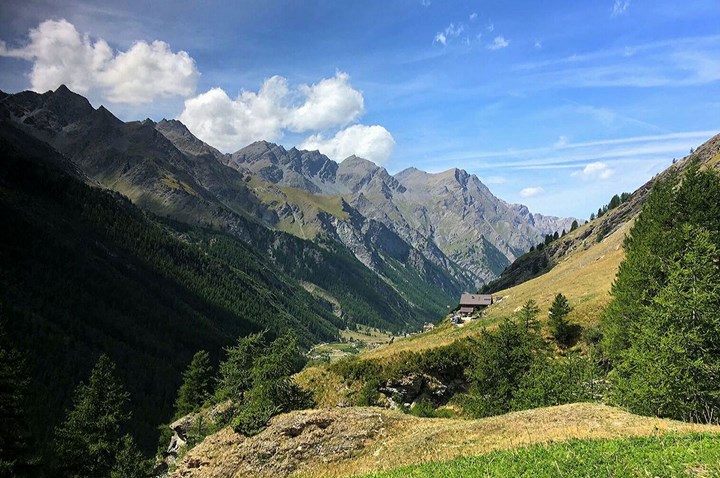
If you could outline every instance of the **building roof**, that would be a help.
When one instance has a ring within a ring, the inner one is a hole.
[[[492,295],[486,294],[462,294],[460,301],[461,307],[468,306],[487,306],[492,304]]]
[[[472,313],[476,310],[472,307],[461,307],[459,310],[460,313]]]

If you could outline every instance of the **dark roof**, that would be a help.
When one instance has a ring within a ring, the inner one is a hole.
[[[492,295],[463,294],[460,300],[460,306],[487,306],[493,303],[492,299]]]
[[[472,313],[476,310],[472,307],[462,307],[459,309],[459,313]]]

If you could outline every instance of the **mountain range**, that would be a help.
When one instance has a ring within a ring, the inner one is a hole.
[[[28,91],[12,95],[0,94],[0,118],[49,145],[69,159],[96,185],[122,193],[143,209],[187,223],[208,225],[224,229],[251,244],[256,224],[318,243],[330,240],[351,251],[354,256],[398,292],[408,302],[413,303],[431,289],[441,291],[443,302],[450,304],[459,292],[475,289],[496,277],[515,259],[548,234],[569,229],[572,218],[560,218],[531,214],[525,206],[507,203],[495,197],[477,177],[457,168],[433,175],[411,167],[395,175],[369,161],[353,156],[337,163],[317,151],[304,151],[261,141],[228,155],[199,140],[178,120],[122,122],[102,106],[95,110],[86,99],[61,85],[57,90],[41,94]],[[413,281],[415,293],[406,286]]]

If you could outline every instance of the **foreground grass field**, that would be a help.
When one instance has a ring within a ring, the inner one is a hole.
[[[659,436],[636,437],[608,440],[577,440],[547,445],[534,445],[513,450],[499,451],[471,458],[461,458],[442,463],[433,463],[401,468],[381,473],[361,475],[365,478],[440,477],[444,478],[503,477],[573,478],[588,477],[720,477],[720,434],[668,434]]]

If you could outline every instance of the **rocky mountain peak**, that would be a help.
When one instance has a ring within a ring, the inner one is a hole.
[[[220,151],[205,143],[193,135],[185,125],[181,121],[173,119],[163,119],[153,127],[172,143],[177,148],[184,153],[193,156],[209,155],[219,159],[224,155]]]

